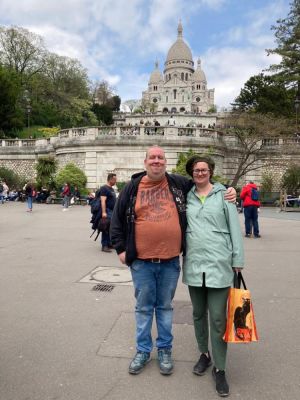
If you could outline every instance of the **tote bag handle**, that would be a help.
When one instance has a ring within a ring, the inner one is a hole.
[[[236,273],[235,271],[234,274],[234,288],[239,289],[241,288],[241,283],[242,283],[245,290],[247,290],[247,288],[243,277],[241,272]]]

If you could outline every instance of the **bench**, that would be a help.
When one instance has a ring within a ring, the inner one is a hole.
[[[69,204],[72,205],[87,205],[87,199],[85,198],[81,198],[74,201],[76,202],[73,204]],[[48,204],[62,204],[63,200],[63,198],[59,197],[54,197],[56,198],[52,198],[50,203]]]

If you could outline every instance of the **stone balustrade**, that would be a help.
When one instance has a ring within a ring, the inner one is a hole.
[[[0,148],[24,147],[28,148],[43,147],[56,144],[63,143],[70,140],[83,141],[89,141],[98,140],[104,138],[117,138],[143,140],[147,137],[152,137],[156,136],[166,140],[171,139],[180,142],[185,139],[195,139],[197,143],[218,143],[222,144],[226,143],[229,147],[234,146],[239,143],[234,136],[229,136],[225,135],[220,131],[214,129],[195,127],[167,126],[154,126],[156,125],[146,126],[142,125],[138,126],[129,126],[112,126],[88,127],[64,129],[58,132],[57,136],[48,138],[30,139],[4,139],[0,140]],[[267,138],[262,140],[262,145],[267,148],[287,145],[292,146],[300,146],[300,138],[294,136],[285,138]]]

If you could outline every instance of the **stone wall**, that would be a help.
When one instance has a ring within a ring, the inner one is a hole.
[[[72,162],[84,171],[87,177],[87,186],[90,190],[106,183],[107,173],[116,172],[119,181],[127,181],[133,173],[143,170],[146,149],[153,145],[159,145],[165,149],[167,160],[167,169],[169,173],[175,167],[180,153],[186,152],[190,149],[198,153],[208,153],[214,158],[216,165],[215,173],[227,178],[229,182],[233,179],[241,154],[235,139],[210,130],[192,129],[173,127],[164,127],[156,131],[152,129],[149,135],[142,129],[134,131],[116,127],[111,129],[96,127],[64,130],[58,136],[46,140],[26,141],[16,140],[6,140],[0,141],[0,165],[11,169],[19,174],[28,178],[35,178],[35,167],[38,157],[49,155],[56,157],[59,169],[63,168],[67,163]],[[240,180],[239,187],[252,180],[259,184],[263,173],[271,174],[274,181],[274,190],[279,189],[281,178],[287,167],[294,162],[300,164],[300,144],[292,139],[290,147],[278,145],[265,146],[265,155],[269,159],[266,167],[256,162],[257,169],[249,173]]]
[[[28,179],[35,179],[36,175],[36,172],[35,167],[36,163],[35,159],[30,158],[26,159],[27,158],[18,157],[15,155],[14,155],[6,157],[0,156],[0,167],[4,167],[9,169],[13,171],[20,176],[25,178]]]

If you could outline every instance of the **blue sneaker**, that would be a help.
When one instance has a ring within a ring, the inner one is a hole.
[[[147,363],[151,360],[150,353],[142,352],[140,352],[138,351],[135,356],[132,360],[129,366],[129,373],[135,375],[140,373]]]
[[[171,356],[172,354],[171,349],[161,349],[159,350],[158,351],[158,361],[160,369],[160,373],[164,375],[168,375],[172,374],[173,370],[173,362]]]

